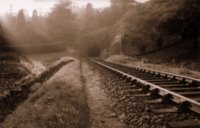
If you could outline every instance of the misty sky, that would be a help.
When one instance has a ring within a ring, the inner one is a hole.
[[[36,9],[42,14],[45,14],[50,11],[54,4],[58,2],[60,0],[0,0],[0,15],[2,15],[6,13],[9,13],[11,9],[12,11],[12,13],[16,14],[21,8],[25,9],[27,14],[30,15],[31,15],[33,10]],[[85,5],[89,2],[93,4],[93,6],[97,8],[101,8],[109,6],[110,4],[109,0],[70,0],[72,1],[72,5],[75,6],[81,7]],[[146,0],[136,0],[142,2],[148,1]]]

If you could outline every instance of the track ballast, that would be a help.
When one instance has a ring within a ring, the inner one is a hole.
[[[163,109],[157,110],[155,111],[165,112],[163,111],[175,112],[192,111],[200,115],[200,79],[197,79],[180,75],[153,70],[137,67],[132,66],[118,63],[110,62],[99,59],[91,59],[89,60],[108,70],[112,73],[117,77],[120,78],[125,81],[131,85],[132,86],[126,88],[129,89],[128,93],[132,93],[131,97],[151,97],[155,98],[146,102],[151,104],[157,103],[165,103],[166,105],[170,104],[170,102],[176,103],[176,109],[172,110],[167,110]],[[200,126],[200,123],[195,121],[190,121],[185,124],[182,121],[182,125],[187,125],[191,126],[195,125]]]

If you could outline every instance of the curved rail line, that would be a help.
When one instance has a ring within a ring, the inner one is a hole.
[[[124,78],[127,82],[130,82],[134,84],[141,85],[143,89],[144,88],[145,88],[150,91],[149,95],[153,94],[157,94],[163,97],[163,99],[167,97],[168,99],[169,100],[174,102],[181,106],[179,107],[189,109],[196,113],[200,114],[200,79],[193,78],[180,75],[172,74],[173,73],[162,72],[145,68],[135,67],[128,65],[118,63],[110,62],[99,59],[88,59],[91,61],[107,69],[119,77],[120,77]]]

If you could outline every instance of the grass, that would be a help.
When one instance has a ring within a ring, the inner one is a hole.
[[[80,78],[79,62],[75,62],[70,64],[66,66],[56,74],[48,81],[42,85],[37,85],[32,88],[32,93],[26,101],[17,108],[13,114],[9,115],[5,121],[0,126],[2,128],[60,128],[83,128],[87,127],[89,118],[87,105],[84,93],[82,91],[82,84]]]

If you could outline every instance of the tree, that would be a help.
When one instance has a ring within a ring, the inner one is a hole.
[[[86,6],[83,16],[83,22],[82,26],[83,24],[83,29],[86,30],[90,30],[94,28],[95,20],[95,11],[91,3],[88,3]]]
[[[194,47],[199,47],[198,43],[198,39],[200,23],[200,1],[198,0],[179,0],[179,5],[177,10],[175,13],[175,15],[171,16],[166,20],[160,23],[158,26],[159,30],[160,29],[164,31],[162,32],[174,34],[172,33],[177,33],[181,35],[182,41],[188,40],[192,40],[194,45]],[[172,2],[171,0],[170,2]]]
[[[5,38],[5,33],[1,24],[0,25],[0,49],[1,55],[3,52],[3,55],[5,51],[5,53],[8,52],[14,52],[15,50],[16,49],[12,48],[10,43],[6,37]]]
[[[135,2],[135,0],[111,0],[111,4],[114,5],[121,5],[134,4]]]
[[[182,39],[190,39],[194,41],[194,47],[199,47],[198,44],[198,39],[200,23],[200,1],[198,0],[189,0],[191,1],[185,0],[183,4],[183,8],[182,8],[178,11],[178,15],[182,17],[184,19],[179,19],[182,23],[183,21],[183,28],[181,32]]]
[[[24,27],[26,23],[24,11],[22,8],[18,13],[17,18],[17,27],[19,28],[23,28]]]
[[[36,9],[34,11],[33,9],[32,17],[32,21],[37,23],[38,21],[38,13]]]
[[[85,12],[84,16],[87,21],[89,21],[94,20],[94,14],[95,16],[94,12],[95,14],[94,9],[91,3],[89,3],[86,5]]]
[[[13,28],[12,32],[15,38],[14,40],[19,43],[30,43],[26,40],[28,39],[27,33],[28,35],[27,30],[27,25],[26,18],[24,12],[24,11],[22,8],[18,13],[17,17],[16,18],[16,23],[14,29]]]
[[[135,0],[111,0],[111,9],[110,7],[111,11],[111,16],[115,22],[115,23],[123,17],[127,11],[131,9],[134,4],[136,4]]]
[[[70,2],[68,1],[62,1],[56,5],[55,6],[52,10],[52,11],[49,15],[47,19],[48,28],[49,34],[50,35],[53,42],[57,42],[64,43],[64,44],[69,45],[73,43],[75,39],[76,33],[76,28],[74,20],[75,20],[75,16],[72,12],[70,6]]]
[[[4,36],[4,33],[2,25],[0,23],[0,47],[4,46],[8,44]]]
[[[159,35],[157,39],[156,40],[156,45],[158,48],[162,48],[163,47],[163,43],[164,41],[162,35]]]

